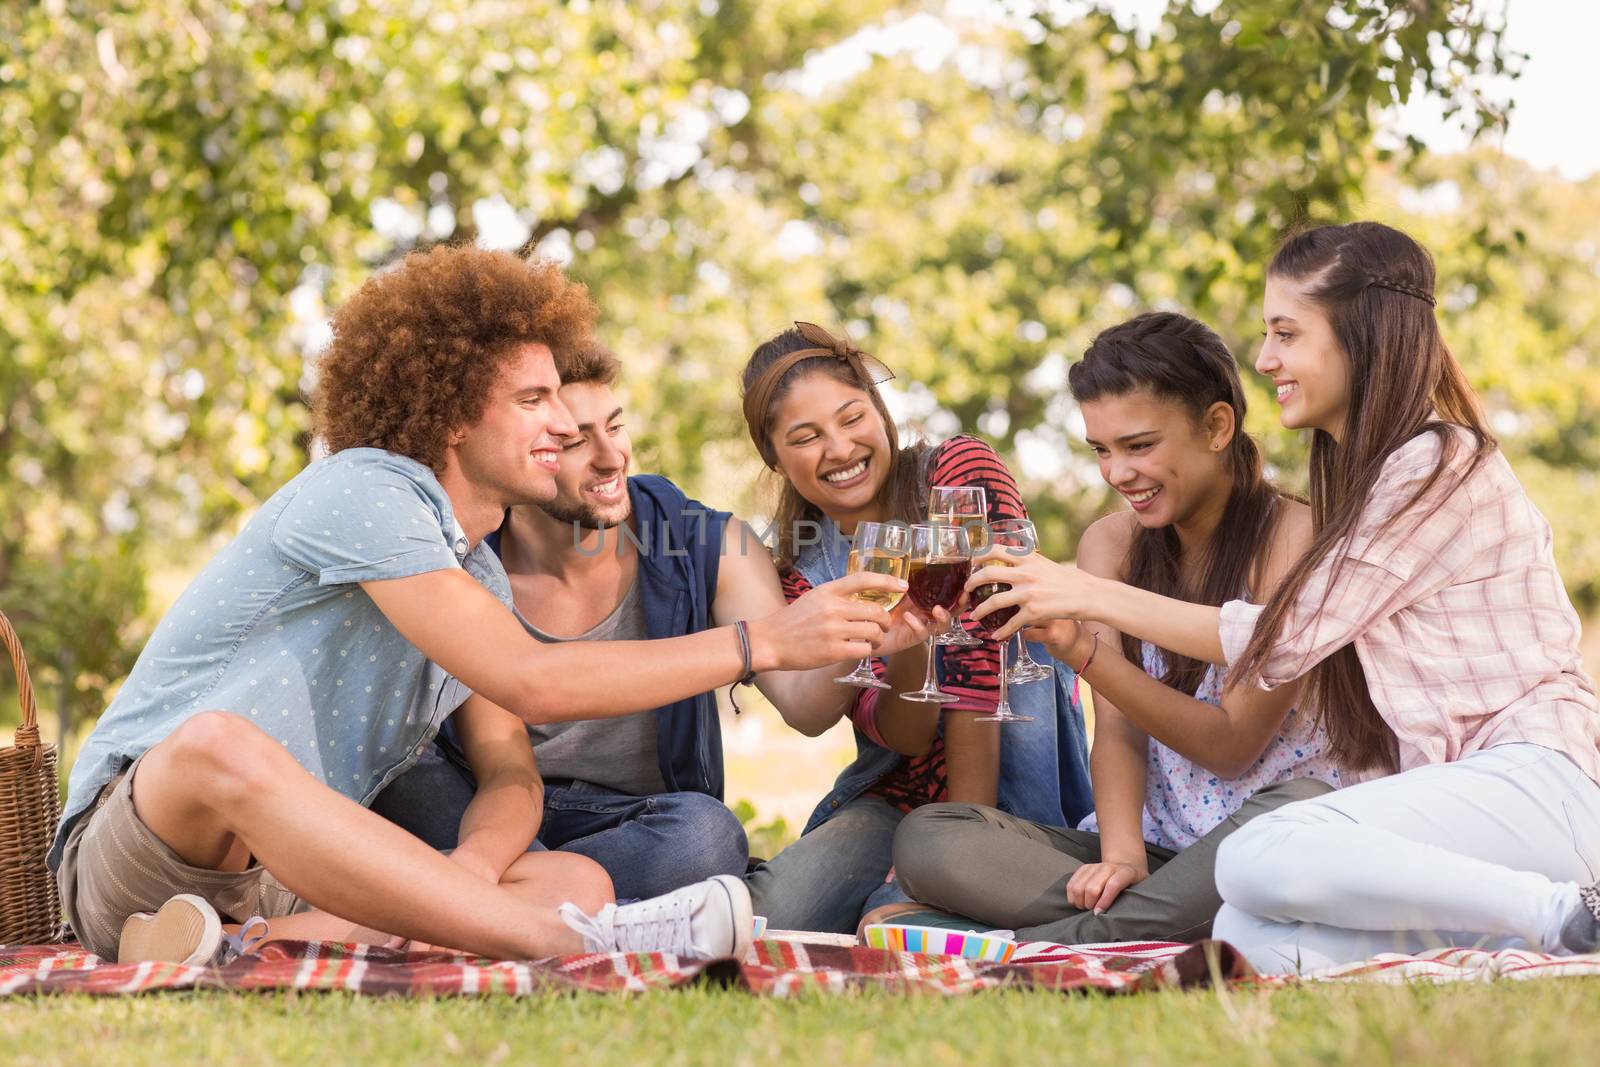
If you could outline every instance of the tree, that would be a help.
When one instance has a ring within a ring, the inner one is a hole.
[[[1349,213],[1379,173],[1403,182],[1425,162],[1414,145],[1377,146],[1380,108],[1417,90],[1492,122],[1498,109],[1473,89],[1507,64],[1496,27],[1471,5],[1440,0],[1337,0],[1317,10],[1292,0],[1173,5],[1157,32],[1142,37],[1097,8],[1068,19],[1061,4],[998,3],[981,17],[888,2],[709,0],[403,3],[398,0],[54,0],[0,11],[0,193],[0,600],[17,618],[47,693],[66,673],[80,711],[95,713],[140,646],[146,574],[184,569],[305,462],[308,389],[325,313],[375,266],[421,242],[482,237],[563,259],[599,296],[608,340],[622,352],[642,459],[711,501],[757,511],[756,465],[739,417],[735,376],[754,343],[797,317],[841,319],[897,369],[909,420],[938,435],[973,426],[1038,458],[1065,453],[1073,411],[1062,395],[1062,371],[1095,330],[1145,304],[1174,304],[1213,320],[1243,353],[1267,251],[1289,220]],[[1059,484],[1033,487],[1051,551],[1067,553],[1103,498],[1065,462]],[[1594,433],[1551,418],[1537,447],[1556,472],[1589,455]],[[828,77],[839,44],[863,61]]]
[[[32,652],[45,693],[66,683],[78,710],[95,713],[142,643],[139,618],[147,569],[182,564],[304,464],[309,424],[304,397],[326,299],[346,292],[377,263],[421,240],[474,236],[475,209],[507,202],[531,239],[611,228],[639,198],[698,176],[714,129],[738,121],[745,92],[794,62],[806,47],[840,37],[877,13],[879,5],[658,2],[642,12],[630,3],[381,3],[158,0],[139,4],[56,0],[0,10],[0,288],[0,595]]]

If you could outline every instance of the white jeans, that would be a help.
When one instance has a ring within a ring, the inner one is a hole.
[[[1214,924],[1214,936],[1239,948],[1259,971],[1271,973],[1305,973],[1387,952],[1413,953],[1442,946],[1528,947],[1558,952],[1561,922],[1578,904],[1577,888],[1600,879],[1600,787],[1561,752],[1518,742],[1481,751],[1456,762],[1426,766],[1291,804],[1258,817],[1224,841],[1217,856],[1216,879],[1223,905]]]

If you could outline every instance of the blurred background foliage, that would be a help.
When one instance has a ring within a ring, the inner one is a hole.
[[[1086,523],[1113,505],[1079,444],[1064,371],[1098,329],[1147,307],[1181,308],[1215,324],[1247,366],[1254,356],[1263,265],[1283,229],[1301,219],[1380,218],[1414,231],[1438,256],[1445,332],[1485,397],[1512,461],[1555,526],[1562,571],[1583,606],[1600,604],[1600,534],[1591,517],[1600,447],[1600,179],[1572,183],[1482,148],[1441,156],[1384,131],[1385,108],[1424,93],[1477,129],[1503,123],[1507,102],[1482,95],[1492,76],[1516,73],[1492,13],[1456,0],[1174,0],[1155,32],[1137,32],[1092,2],[741,0],[46,0],[0,7],[0,602],[25,637],[45,706],[92,718],[131,664],[153,619],[196,565],[307,458],[307,405],[328,311],[375,268],[415,245],[468,239],[553,256],[591,286],[603,309],[605,339],[622,354],[639,466],[667,473],[706,501],[758,516],[766,503],[738,411],[736,373],[755,343],[797,318],[839,322],[897,371],[895,406],[906,425],[935,437],[977,429],[1015,461],[1053,555],[1070,556]],[[1276,429],[1266,391],[1253,379],[1251,422],[1285,481],[1299,482],[1303,444]]]

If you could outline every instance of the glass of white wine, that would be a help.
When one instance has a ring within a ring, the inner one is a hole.
[[[969,548],[974,555],[987,548],[987,503],[985,489],[980,486],[933,486],[930,491],[928,524],[959,526],[967,531]],[[936,644],[957,647],[976,647],[984,643],[967,633],[959,621],[959,612],[952,611],[949,627],[935,638]]]
[[[862,522],[857,527],[849,556],[848,573],[864,572],[888,575],[903,580],[907,577],[910,558],[910,529],[906,524]],[[852,673],[835,679],[839,683],[865,688],[890,689],[888,684],[875,677],[869,656],[863,658]],[[904,594],[879,590],[868,590],[854,594],[854,599],[879,605],[892,611]]]

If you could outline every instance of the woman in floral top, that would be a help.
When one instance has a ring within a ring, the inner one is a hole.
[[[1096,810],[1078,829],[1047,827],[971,803],[931,805],[906,818],[895,838],[895,860],[903,886],[916,900],[1032,939],[1074,943],[1138,940],[1191,940],[1207,936],[1220,903],[1212,871],[1217,848],[1225,837],[1263,812],[1328,791],[1340,781],[1323,733],[1294,703],[1299,687],[1227,693],[1216,667],[1098,627],[1093,637],[1096,739],[1091,758]],[[1260,451],[1242,428],[1246,405],[1235,361],[1223,341],[1205,325],[1175,313],[1145,314],[1102,332],[1068,377],[1103,476],[1131,506],[1092,525],[1079,545],[1078,564],[1093,573],[1213,606],[1244,592],[1261,598],[1304,551],[1310,536],[1310,510],[1264,481]],[[922,913],[904,921],[948,925],[944,918]]]
[[[1413,239],[1378,223],[1313,228],[1286,241],[1268,268],[1263,314],[1268,336],[1255,366],[1274,380],[1283,426],[1312,429],[1313,545],[1263,603],[1188,604],[1033,557],[1005,571],[1014,588],[978,610],[1023,603],[1014,627],[1051,619],[1095,619],[1189,656],[1230,665],[1230,684],[1272,690],[1305,678],[1340,763],[1375,779],[1265,815],[1224,843],[1215,872],[1223,901],[1214,929],[1265,971],[1317,970],[1389,951],[1413,952],[1446,945],[1528,946],[1552,953],[1593,952],[1600,942],[1600,710],[1578,649],[1580,624],[1554,564],[1551,532],[1488,433],[1478,401],[1439,333],[1433,260]],[[1071,662],[1082,663],[1088,636],[1063,622],[1055,641]],[[1097,684],[1098,661],[1085,674]]]

